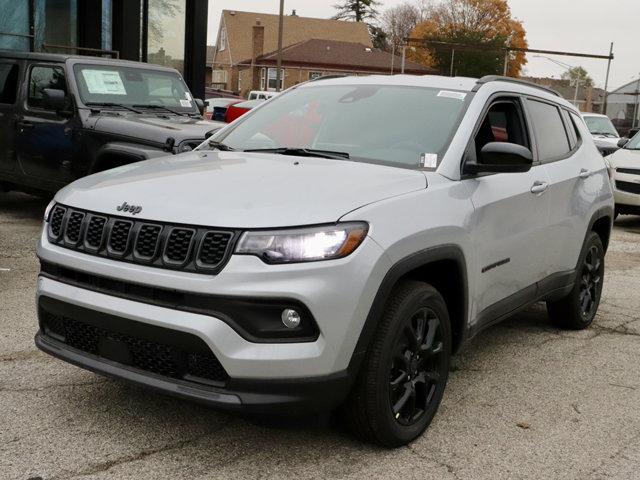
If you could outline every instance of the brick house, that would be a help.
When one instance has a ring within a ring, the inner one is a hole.
[[[284,17],[282,89],[319,76],[329,74],[356,74],[389,73],[394,62],[396,74],[400,70],[401,58],[373,48],[367,25],[362,23],[302,17],[293,15]],[[224,89],[238,91],[245,96],[249,90],[276,90],[278,23],[278,15],[223,10],[220,26],[211,64],[211,86]],[[437,73],[434,69],[406,61],[404,72],[418,74]]]

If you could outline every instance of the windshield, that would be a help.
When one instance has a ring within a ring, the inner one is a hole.
[[[625,145],[624,149],[634,150],[640,150],[640,133],[638,133]]]
[[[367,162],[414,168],[422,166],[425,158],[434,166],[434,158],[441,158],[467,106],[466,93],[418,87],[363,85],[347,85],[301,87],[274,98],[238,123],[214,136],[211,148],[220,143],[233,150],[291,149],[340,153],[342,158]]]
[[[81,99],[84,104],[111,104],[141,107],[165,107],[180,113],[198,114],[198,110],[186,85],[177,72],[163,71],[132,67],[104,65],[85,65],[77,64],[74,68],[76,82],[78,86]]]
[[[596,135],[609,135],[619,137],[619,135],[611,121],[608,117],[585,116],[584,119],[586,123],[591,134]]]

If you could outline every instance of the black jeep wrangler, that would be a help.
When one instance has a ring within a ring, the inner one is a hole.
[[[0,51],[0,189],[39,192],[55,191],[79,177],[137,161],[191,150],[224,124],[203,119],[204,104],[202,100],[194,99],[178,71],[169,68],[134,62],[91,57]]]

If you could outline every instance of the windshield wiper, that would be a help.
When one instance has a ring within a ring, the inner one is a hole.
[[[213,140],[208,142],[208,146],[215,149],[222,151],[234,151],[237,150],[221,142],[215,141],[214,142]]]
[[[122,108],[133,112],[139,114],[143,113],[142,112],[130,106],[124,104],[109,102],[89,102],[84,105],[91,107],[93,106],[97,107],[101,107]]]
[[[147,105],[141,104],[137,104],[139,105],[134,105],[132,106],[140,108],[157,109],[161,109],[165,111],[167,111],[176,115],[183,116],[187,114],[185,114],[177,111],[165,106],[152,104]]]
[[[322,150],[303,148],[282,147],[280,148],[248,149],[244,152],[267,153],[307,157],[314,157],[332,159],[349,159],[350,157],[349,153],[343,152]]]

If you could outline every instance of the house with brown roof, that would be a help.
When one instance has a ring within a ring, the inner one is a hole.
[[[367,25],[363,23],[301,17],[294,14],[284,18],[283,48],[283,71],[281,89],[327,74],[357,74],[390,73],[393,62],[396,73],[400,70],[401,58],[373,48]],[[211,86],[224,89],[238,91],[244,94],[251,90],[276,90],[277,72],[278,15],[223,10],[216,45],[212,58]],[[438,73],[433,69],[406,61],[404,72],[418,74]]]

